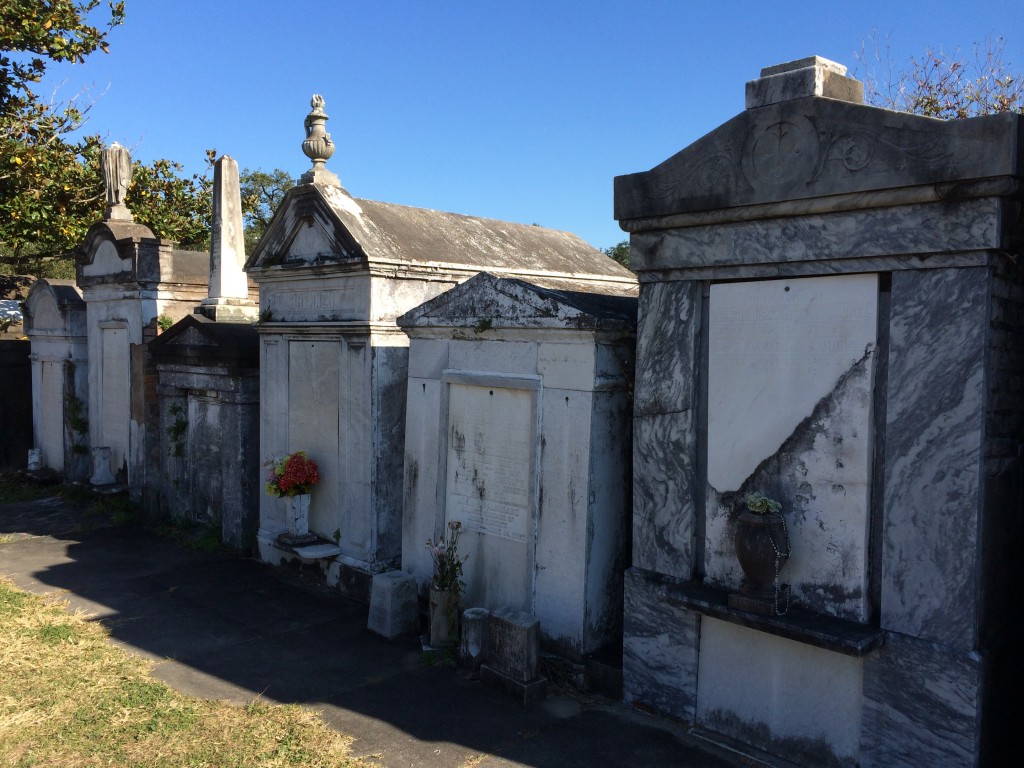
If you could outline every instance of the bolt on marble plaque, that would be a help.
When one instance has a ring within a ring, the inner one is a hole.
[[[735,589],[742,580],[734,549],[734,522],[747,493],[757,490],[781,500],[791,540],[791,558],[779,580],[793,584],[793,597],[818,612],[854,620],[865,620],[871,453],[872,396],[877,320],[877,276],[872,274],[719,284],[710,287],[706,571],[712,582]]]

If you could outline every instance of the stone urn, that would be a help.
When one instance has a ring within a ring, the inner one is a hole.
[[[732,607],[765,615],[778,615],[784,613],[788,607],[789,589],[779,584],[779,573],[790,557],[790,545],[785,520],[779,512],[782,508],[779,503],[755,493],[747,498],[747,509],[742,510],[738,516],[735,537],[736,555],[744,575],[739,593],[729,595],[728,603]]]
[[[429,590],[429,609],[428,614],[429,628],[429,643],[431,647],[440,647],[457,638],[458,620],[458,599],[451,591],[440,589],[432,585]]]
[[[788,539],[784,518],[778,514],[761,515],[744,509],[739,516],[735,539],[736,554],[744,575],[741,592],[754,597],[774,599],[777,574],[789,557]]]

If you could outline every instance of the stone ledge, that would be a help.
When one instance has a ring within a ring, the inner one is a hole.
[[[853,657],[864,657],[883,645],[884,633],[879,628],[813,613],[793,605],[784,616],[764,616],[732,608],[728,604],[728,591],[693,582],[680,583],[655,573],[641,571],[646,579],[657,583],[657,592],[670,604],[721,620]]]

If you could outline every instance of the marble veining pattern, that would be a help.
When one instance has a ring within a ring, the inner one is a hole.
[[[693,549],[696,439],[693,410],[659,415],[636,416],[634,420],[633,565],[683,579],[692,578],[694,563]]]
[[[637,416],[689,410],[695,406],[696,357],[698,353],[698,334],[700,330],[701,285],[694,282],[670,282],[643,285],[641,291],[637,339],[634,411]]]
[[[987,296],[988,276],[984,268],[900,273],[893,275],[891,337],[889,358],[882,577],[882,627],[966,649],[974,646],[978,559],[977,538],[984,415],[984,352],[988,314]]]
[[[893,254],[913,255],[949,251],[967,251],[1000,247],[1000,233],[995,224],[999,219],[999,200],[990,198],[963,202],[954,210],[940,204],[917,204],[897,208],[835,213],[780,219],[700,226],[632,234],[631,244],[642,256],[641,266],[645,270],[718,266],[784,263],[884,257]]]
[[[642,704],[664,715],[690,722],[695,718],[696,700],[699,615],[687,610],[671,606],[663,600],[657,576],[632,567],[625,574],[625,598],[623,660],[624,700],[630,703]]]
[[[951,768],[976,764],[978,715],[982,673],[980,660],[975,653],[963,653],[895,634],[887,634],[884,647],[867,658],[864,673],[865,706],[861,742],[861,765],[865,768]]]

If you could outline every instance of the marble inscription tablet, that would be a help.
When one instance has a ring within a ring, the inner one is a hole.
[[[452,384],[450,392],[447,476],[447,518],[461,520],[465,529],[518,542],[527,541],[531,505],[530,470],[533,452],[532,393],[524,390],[471,386]]]
[[[708,481],[718,492],[736,491],[762,460],[772,455],[820,400],[829,394],[843,375],[875,345],[877,314],[877,278],[874,274],[721,284],[711,286],[709,332]]]
[[[791,543],[791,556],[779,579],[792,585],[794,599],[813,611],[857,621],[865,620],[870,610],[867,582],[867,555],[870,519],[872,412],[877,316],[877,276],[850,275],[712,285],[710,293],[707,492],[705,538],[705,570],[710,582],[735,590],[742,578],[734,550],[734,520],[743,504],[742,495],[756,489],[782,501]]]

